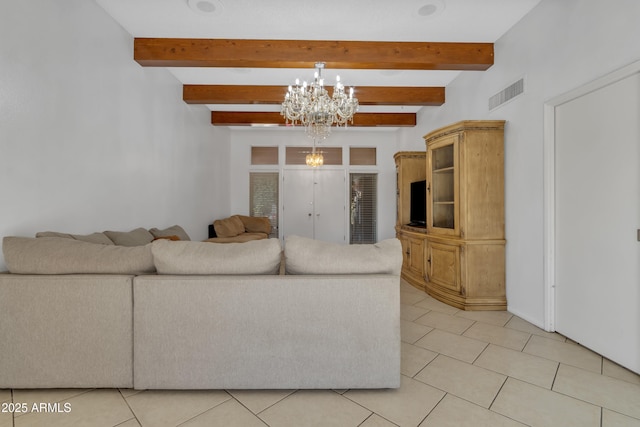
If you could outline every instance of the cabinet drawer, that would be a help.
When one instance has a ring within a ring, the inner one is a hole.
[[[432,242],[428,242],[428,253],[427,264],[429,280],[443,287],[456,292],[460,292],[460,247],[456,245],[449,245]]]

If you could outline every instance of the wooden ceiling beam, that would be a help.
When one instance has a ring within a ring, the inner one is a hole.
[[[193,104],[282,104],[287,88],[283,86],[220,85],[183,85],[183,98],[186,103]],[[354,94],[358,99],[360,105],[400,105],[423,106],[439,106],[445,103],[445,87],[356,87]],[[329,94],[332,95],[332,88],[328,88]]]
[[[284,117],[278,112],[241,112],[211,111],[211,124],[219,126],[239,126],[262,125],[269,125],[286,126]],[[349,123],[348,127],[410,127],[416,125],[416,113],[357,113],[353,119],[353,124]]]
[[[294,40],[197,39],[159,38],[134,38],[134,58],[141,66],[187,67],[276,68],[314,68],[315,62],[325,62],[327,68],[338,69],[396,69],[419,70],[487,70],[494,62],[493,43],[415,42],[342,41]]]

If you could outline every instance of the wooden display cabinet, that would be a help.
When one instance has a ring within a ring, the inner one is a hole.
[[[427,150],[426,167],[427,191],[427,221],[426,240],[424,244],[426,291],[435,298],[461,309],[470,310],[506,310],[505,277],[504,200],[504,121],[463,121],[434,131],[424,136]]]

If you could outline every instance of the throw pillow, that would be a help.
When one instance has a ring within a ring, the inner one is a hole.
[[[154,237],[151,233],[143,228],[141,227],[128,232],[110,231],[105,231],[104,233],[108,238],[112,240],[115,245],[124,246],[140,246],[145,245],[153,241]]]
[[[402,249],[399,239],[388,239],[375,244],[362,244],[346,245],[316,240],[298,236],[288,236],[285,241],[285,268],[287,274],[387,274],[400,275],[402,264]]]
[[[157,240],[151,244],[154,263],[159,274],[200,275],[241,275],[278,274],[281,257],[281,246],[278,239],[264,239],[240,243],[224,243],[194,242]]]
[[[154,241],[162,239],[164,239],[172,241],[179,241],[181,240],[179,236],[175,235],[172,235],[168,236],[162,236],[156,237],[155,236]]]
[[[124,274],[131,275],[149,273],[153,273],[155,269],[151,252],[151,245],[132,247],[126,247],[85,242],[66,238],[52,237],[29,238],[25,237],[4,237],[3,242],[3,252],[7,268],[11,273],[22,274]]]
[[[186,232],[182,227],[178,225],[174,225],[163,230],[156,228],[151,228],[149,231],[155,238],[171,236],[177,236],[180,240],[184,240],[188,241],[191,240],[189,236]]]

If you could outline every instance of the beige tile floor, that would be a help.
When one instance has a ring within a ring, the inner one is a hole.
[[[398,390],[223,390],[201,391],[71,390],[0,390],[0,402],[26,403],[30,406],[35,402],[70,404],[69,413],[32,413],[22,414],[0,413],[0,427],[53,426],[117,426],[124,427],[147,426],[238,426],[242,427],[263,426],[336,426],[340,427],[411,426],[491,427],[500,426],[607,427],[640,426],[640,377],[622,368],[560,335],[547,333],[507,312],[464,312],[445,305],[402,282],[402,384]]]

